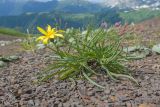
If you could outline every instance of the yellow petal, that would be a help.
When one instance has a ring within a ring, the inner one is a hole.
[[[46,38],[43,40],[43,44],[46,44],[44,45],[48,44],[48,38]]]
[[[66,31],[63,30],[58,30],[58,32],[62,33]]]
[[[47,30],[48,33],[51,32],[52,29],[50,25],[48,25]]]
[[[53,38],[51,39],[55,38],[54,33],[52,36],[51,34],[49,38]]]
[[[36,41],[41,41],[45,39],[45,36],[41,36],[37,38]]]
[[[52,28],[53,31],[57,30],[55,29],[57,28]]]
[[[56,33],[57,32],[55,28],[52,28],[51,32],[54,33]]]
[[[40,32],[45,35],[47,35],[47,33],[43,28],[39,27],[36,28],[40,31],[38,32]]]
[[[55,36],[63,38],[65,37],[61,34],[55,34]]]

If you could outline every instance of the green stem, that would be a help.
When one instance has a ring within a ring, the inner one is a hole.
[[[121,74],[116,74],[111,72],[111,76],[112,75],[116,77],[124,77],[129,79],[136,83],[138,86],[139,84],[132,76]]]
[[[83,70],[82,72],[83,74],[86,79],[93,84],[98,87],[105,89],[106,88],[98,84],[89,78],[85,72]]]

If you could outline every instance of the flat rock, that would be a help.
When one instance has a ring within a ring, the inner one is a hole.
[[[5,65],[6,67],[6,63],[5,62],[0,60],[0,68],[4,67]]]

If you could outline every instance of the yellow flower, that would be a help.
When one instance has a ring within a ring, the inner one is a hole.
[[[37,41],[42,41],[44,45],[45,44],[49,44],[48,43],[50,39],[55,39],[53,38],[59,37],[63,38],[65,37],[61,34],[60,33],[65,31],[59,30],[54,29],[56,28],[51,28],[50,24],[49,26],[48,24],[46,31],[42,28],[41,27],[37,27],[37,28],[39,31],[39,33],[40,31],[43,35],[37,38]]]

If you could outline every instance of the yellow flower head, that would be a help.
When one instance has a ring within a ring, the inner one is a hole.
[[[45,44],[49,44],[48,43],[50,39],[55,39],[53,38],[59,37],[63,38],[65,37],[61,34],[58,34],[64,31],[60,30],[56,30],[55,28],[53,28],[49,25],[48,24],[46,31],[42,28],[41,27],[37,27],[37,28],[39,31],[39,33],[40,31],[43,35],[37,38],[37,41],[42,41],[44,45]]]

